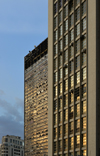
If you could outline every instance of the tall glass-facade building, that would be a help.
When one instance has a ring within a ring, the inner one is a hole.
[[[99,59],[100,55],[99,53],[100,49],[100,19],[99,21],[100,13],[100,2],[97,0],[49,0],[49,12],[48,37],[48,94],[49,122],[49,150],[48,155],[51,156],[57,155],[58,156],[99,156],[100,154],[100,112],[99,114],[100,108],[100,63]]]
[[[47,39],[45,40],[27,55],[25,57],[25,71],[24,77],[25,87],[24,91],[25,93],[24,100],[25,98],[24,111],[24,132],[25,152],[25,156],[47,156],[48,154],[48,60],[47,47],[48,41]]]

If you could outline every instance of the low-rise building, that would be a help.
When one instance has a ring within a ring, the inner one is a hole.
[[[2,143],[0,148],[1,154],[0,156],[20,156],[18,155],[23,156],[24,156],[24,140],[20,139],[22,138],[18,136],[9,135],[5,135],[7,136],[3,136],[2,139]]]

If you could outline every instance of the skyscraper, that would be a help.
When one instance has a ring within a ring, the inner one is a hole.
[[[48,154],[48,54],[47,50],[48,38],[41,43],[41,44],[37,46],[34,50],[30,51],[28,55],[26,55],[24,60],[25,68],[24,72],[25,72],[24,76],[25,88],[24,93],[25,91],[24,101],[25,99],[24,106],[24,115],[25,119],[24,124],[24,130],[25,150],[25,156],[47,156]]]
[[[48,31],[48,94],[48,109],[49,132],[48,141],[49,139],[48,150],[48,155],[51,156],[55,155],[60,156],[79,156],[77,155],[86,156],[100,156],[100,93],[100,36],[100,0],[49,0]]]

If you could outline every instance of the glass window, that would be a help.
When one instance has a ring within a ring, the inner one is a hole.
[[[82,140],[83,142],[83,147],[86,146],[86,134],[83,134]]]
[[[54,6],[54,15],[57,13],[58,9],[58,3],[55,3]]]
[[[64,97],[64,107],[68,107],[68,95],[67,93]]]
[[[59,126],[59,138],[63,137],[62,136],[62,126]]]
[[[85,65],[86,63],[86,53],[82,53],[82,65]]]
[[[70,110],[69,117],[71,120],[73,117],[74,109],[73,105],[71,108],[70,106],[69,112]]]
[[[54,125],[58,124],[57,123],[57,114],[54,114]]]
[[[58,69],[57,68],[57,59],[54,59],[54,70]]]
[[[74,68],[74,64],[72,60],[70,63],[70,73],[72,73]]]
[[[58,76],[56,71],[54,74],[54,83],[57,83],[58,79]]]
[[[69,11],[72,12],[74,7],[73,6],[73,0],[71,0],[69,3]]]
[[[74,39],[74,30],[73,28],[70,32],[70,41],[71,43]]]
[[[62,140],[59,140],[58,147],[59,147],[59,151],[62,151]]]
[[[59,123],[62,123],[62,112],[59,112]]]
[[[68,67],[65,67],[64,70],[64,76],[66,77],[68,74]]]
[[[86,154],[86,150],[84,150],[83,149],[82,154],[84,156],[88,155]]]
[[[58,17],[57,15],[54,19],[54,30],[56,28],[58,24],[57,25],[58,21]]]
[[[78,72],[74,75],[76,76],[75,79],[76,85],[80,83],[80,72]]]
[[[62,94],[62,83],[60,83],[59,86],[59,94]]]
[[[65,152],[68,148],[68,139],[64,139],[64,150]]]
[[[75,89],[75,102],[80,100],[79,89],[79,87]]]
[[[80,156],[80,152],[78,150],[76,153],[75,151],[75,156]]]
[[[54,111],[57,111],[57,100],[55,100],[54,103]]]
[[[58,45],[56,45],[58,44],[54,45],[54,55],[55,57],[58,53]]]
[[[86,67],[82,69],[82,79],[83,81],[86,80]]]
[[[64,136],[67,136],[68,134],[68,124],[65,124],[64,127]]]
[[[71,59],[74,55],[74,46],[70,46],[70,57]]]
[[[74,76],[71,76],[70,79],[70,87],[71,89],[74,85]]]
[[[79,119],[75,121],[75,124],[76,132],[79,132],[80,130],[80,119]]]
[[[87,100],[83,101],[82,106],[82,113],[85,114],[86,114],[86,101]]]
[[[68,89],[68,79],[64,81],[64,90],[67,91]]]
[[[64,31],[65,33],[68,29],[68,18],[65,22],[64,20]]]
[[[76,70],[80,68],[80,56],[78,56],[75,58],[76,62],[75,60]]]
[[[59,109],[63,108],[62,107],[62,99],[59,99]]]
[[[72,91],[70,94],[70,99],[69,97],[70,103],[70,104],[73,103],[74,97],[74,95]]]
[[[86,16],[82,21],[82,30],[83,32],[86,28]]]
[[[73,13],[70,17],[70,27],[72,27],[74,23],[74,15]]]
[[[68,6],[67,4],[64,8],[64,17],[65,19],[68,15]]]
[[[86,85],[85,83],[82,87],[82,97],[85,97],[86,95]]]
[[[76,27],[76,37],[80,35],[80,22]]]
[[[59,66],[62,66],[62,55],[60,55],[59,58]]]
[[[54,43],[58,38],[58,31],[57,29],[54,33]]]
[[[57,128],[54,128],[54,139],[58,138],[57,137]]]
[[[74,138],[72,136],[70,139],[70,149],[73,149],[74,142]]]
[[[80,135],[77,135],[76,138],[76,148],[79,148],[80,144]]]
[[[80,51],[80,40],[77,40],[75,46],[76,44],[75,48],[76,54]]]
[[[65,110],[64,111],[64,121],[68,121],[68,109],[67,109]]]
[[[85,34],[82,40],[82,49],[86,48],[86,34]]]
[[[64,4],[65,3],[69,0],[64,0]]]
[[[86,14],[86,2],[87,1],[83,2],[82,7],[82,15]]]
[[[54,142],[54,153],[58,152],[57,151],[57,142]]]
[[[68,34],[64,36],[64,47],[68,45]]]
[[[68,49],[64,51],[64,63],[67,62],[68,62]]]
[[[79,19],[80,21],[80,8],[78,8],[75,13],[76,16],[75,17],[76,23]]]
[[[69,124],[70,130],[70,134],[73,134],[73,129],[74,127],[73,122],[70,122]]]
[[[75,105],[75,116],[78,117],[80,116],[80,104],[76,104],[78,105]]]
[[[62,21],[62,10],[59,14],[59,25]]]
[[[85,116],[82,120],[82,127],[83,131],[86,130],[86,118]]]
[[[60,68],[59,71],[59,80],[62,80],[62,68]]]
[[[63,28],[62,25],[59,27],[59,37],[63,36],[62,35],[62,33],[63,29],[61,28]]]
[[[57,97],[57,91],[58,87],[56,85],[54,88],[54,97]]]
[[[59,42],[59,50],[62,51],[63,49],[63,44],[61,39]]]
[[[75,0],[75,5],[78,6],[76,5],[80,4],[80,0]]]
[[[59,0],[59,10],[62,6],[62,0]]]

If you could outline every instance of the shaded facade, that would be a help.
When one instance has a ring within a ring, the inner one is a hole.
[[[76,156],[80,155],[85,156],[100,156],[100,117],[99,113],[100,107],[100,95],[99,97],[100,89],[100,81],[99,83],[100,75],[100,60],[99,62],[100,54],[99,55],[100,47],[99,45],[100,41],[100,24],[99,20],[100,14],[100,2],[97,0],[49,0],[49,12],[48,37],[49,38],[48,45],[48,103],[49,113],[48,117],[49,123],[49,137],[48,135],[49,144],[48,155],[51,156],[55,155],[60,156]]]
[[[19,156],[24,156],[24,140],[20,139],[22,138],[18,136],[9,135],[5,135],[7,136],[3,136],[2,139],[2,144],[0,146],[0,156],[16,156],[14,155],[18,156],[21,155]]]
[[[25,63],[24,61],[25,67],[24,82],[25,88],[24,101],[25,99],[24,108],[24,115],[25,119],[24,124],[24,129],[25,149],[25,156],[47,156],[48,154],[48,60],[47,47],[48,41],[47,39],[45,40],[27,55],[25,57]]]

